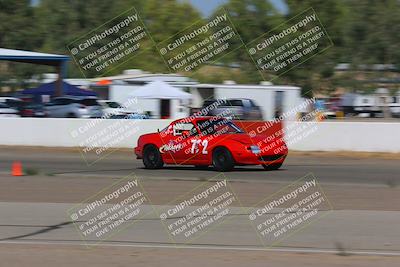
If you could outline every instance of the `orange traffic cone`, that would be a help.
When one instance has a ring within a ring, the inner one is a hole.
[[[22,170],[22,165],[20,161],[14,161],[12,165],[12,176],[21,176],[23,175]]]

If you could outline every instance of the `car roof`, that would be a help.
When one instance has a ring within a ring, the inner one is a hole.
[[[173,123],[184,122],[188,123],[192,122],[191,123],[195,122],[209,119],[214,118],[213,116],[202,116],[200,117],[190,117],[178,119],[172,122]]]
[[[22,99],[14,97],[0,97],[0,100],[10,100],[23,101]]]
[[[55,99],[65,98],[77,100],[88,99],[97,99],[97,97],[93,96],[74,96],[64,95],[66,96],[63,96],[52,98]]]

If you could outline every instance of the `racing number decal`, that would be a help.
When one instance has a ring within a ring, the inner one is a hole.
[[[208,154],[207,148],[208,146],[208,139],[207,141],[206,139],[202,141],[202,147],[203,145],[202,154]]]
[[[194,139],[190,141],[192,142],[191,153],[193,154],[197,153],[196,154],[200,152],[200,150],[199,146],[201,145],[203,147],[201,153],[204,154],[208,154],[207,148],[208,146],[208,140],[206,139],[202,140],[198,139]]]

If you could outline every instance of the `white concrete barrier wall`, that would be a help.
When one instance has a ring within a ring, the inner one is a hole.
[[[289,149],[301,151],[354,151],[377,152],[400,152],[400,123],[360,122],[320,122],[316,124],[315,131],[293,143],[289,144]],[[78,140],[72,138],[71,132],[87,124],[91,120],[85,119],[79,119],[27,118],[0,118],[0,145],[23,146],[71,147],[79,146]],[[142,134],[153,132],[163,128],[169,124],[172,120],[141,120],[136,123],[139,130],[127,138],[118,143],[117,147],[132,148],[136,146],[138,137]],[[106,120],[103,125],[115,123],[115,120]],[[296,126],[300,125],[300,122],[295,122]]]
[[[90,124],[91,120],[87,119],[65,118],[0,118],[0,145],[33,146],[60,147],[79,147],[79,142],[83,140],[79,138],[74,139],[70,134],[74,131],[83,128]],[[155,132],[159,129],[162,129],[169,124],[173,120],[138,120],[135,125],[138,127],[138,131],[133,133],[129,138],[125,138],[117,143],[116,147],[131,148],[135,147],[138,139],[141,134]],[[110,120],[103,120],[100,125],[106,127],[116,123],[116,120]],[[131,122],[127,120],[120,120],[124,123]],[[101,127],[95,127],[100,131]]]
[[[371,152],[385,152],[400,153],[400,123],[370,122],[319,122],[315,124],[315,131],[312,132],[304,138],[299,138],[299,141],[288,145],[290,150],[305,151],[348,151]],[[294,124],[296,126],[302,123],[298,122],[292,122],[290,123],[286,123],[285,128],[289,127],[289,124]]]

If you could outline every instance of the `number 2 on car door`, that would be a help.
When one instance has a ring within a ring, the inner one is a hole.
[[[202,146],[201,154],[208,154],[207,148],[208,146],[208,140],[193,139],[192,141],[191,139],[192,144],[191,151],[192,154],[196,154],[200,152],[200,146]]]

